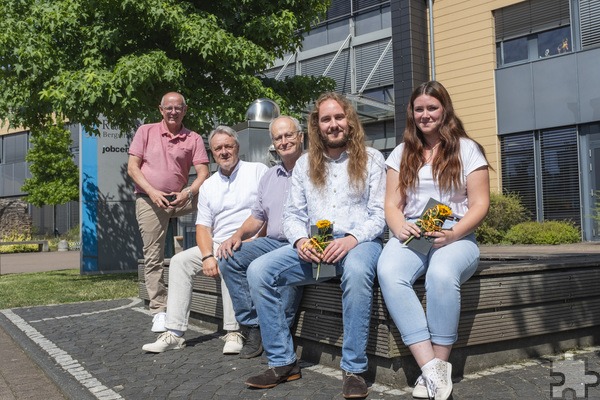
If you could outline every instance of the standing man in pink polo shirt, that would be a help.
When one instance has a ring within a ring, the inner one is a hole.
[[[180,93],[170,92],[163,96],[159,108],[163,118],[161,122],[142,125],[137,131],[130,145],[129,152],[128,173],[135,183],[136,203],[136,215],[143,243],[143,252],[145,263],[145,283],[150,302],[149,306],[153,316],[152,332],[166,332],[165,324],[167,299],[167,292],[163,277],[163,268],[165,241],[169,219],[191,213],[197,209],[197,197],[200,187],[209,174],[207,154],[202,137],[198,134],[184,127],[182,122],[187,110],[187,106],[184,98]],[[192,165],[196,172],[196,178],[188,187],[189,173]]]

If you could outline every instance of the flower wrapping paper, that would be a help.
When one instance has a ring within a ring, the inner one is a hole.
[[[404,242],[407,247],[415,251],[424,255],[428,254],[432,247],[434,238],[422,235],[426,230],[421,226],[421,236],[417,238],[412,236]],[[421,215],[421,220],[426,219],[429,214],[431,209],[435,209],[438,205],[443,206],[450,210],[446,205],[432,198],[430,198]],[[446,216],[442,215],[437,215],[435,225],[441,230],[443,224],[450,213]]]

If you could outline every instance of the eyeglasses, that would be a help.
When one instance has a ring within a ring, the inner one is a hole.
[[[185,107],[186,106],[160,106],[160,109],[166,112],[177,112],[179,113],[183,111]]]
[[[280,144],[284,138],[288,141],[295,139],[298,134],[302,132],[300,131],[290,131],[292,132],[287,132],[277,136],[272,139],[273,143],[276,144]]]

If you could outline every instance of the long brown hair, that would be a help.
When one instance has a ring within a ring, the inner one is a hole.
[[[440,142],[437,155],[433,161],[432,168],[433,179],[441,190],[448,191],[459,188],[462,180],[462,164],[460,156],[460,138],[469,138],[465,130],[462,122],[455,113],[449,93],[442,84],[436,81],[430,81],[422,84],[413,91],[407,108],[406,119],[406,125],[403,138],[404,148],[400,163],[401,169],[398,188],[401,195],[405,197],[408,189],[414,189],[418,183],[418,172],[425,163],[422,156],[426,141],[423,134],[417,126],[414,119],[414,102],[420,95],[427,95],[436,99],[442,104],[443,112],[439,126]],[[474,141],[484,156],[485,152],[482,146]]]
[[[309,176],[313,184],[319,188],[323,188],[325,184],[328,172],[328,168],[323,168],[326,166],[325,155],[326,147],[320,132],[319,125],[319,108],[322,103],[328,100],[335,100],[342,108],[346,117],[348,125],[347,134],[349,139],[347,150],[349,154],[348,172],[352,187],[360,191],[364,189],[366,181],[367,160],[368,156],[365,144],[365,133],[356,111],[350,102],[342,95],[332,92],[325,92],[316,101],[315,106],[308,119],[309,156]]]

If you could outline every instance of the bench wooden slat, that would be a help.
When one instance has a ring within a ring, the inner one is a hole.
[[[584,329],[600,325],[600,266],[584,257],[572,257],[552,264],[542,261],[511,264],[495,263],[482,263],[474,277],[464,284],[461,292],[462,306],[459,328],[459,338],[454,347],[465,347],[533,337],[578,329]],[[294,335],[300,338],[340,347],[342,342],[343,328],[341,300],[342,293],[337,280],[320,284],[305,286]],[[408,349],[402,344],[399,333],[389,315],[380,290],[376,285],[374,293],[368,349],[369,354],[390,358],[408,355]],[[210,317],[222,318],[222,303],[220,299],[220,280],[199,275],[194,280],[194,292],[192,298],[192,311]],[[425,308],[426,300],[423,280],[417,282],[414,288]],[[140,297],[148,299],[143,282],[143,264],[140,268]],[[168,267],[165,278],[168,282]]]

